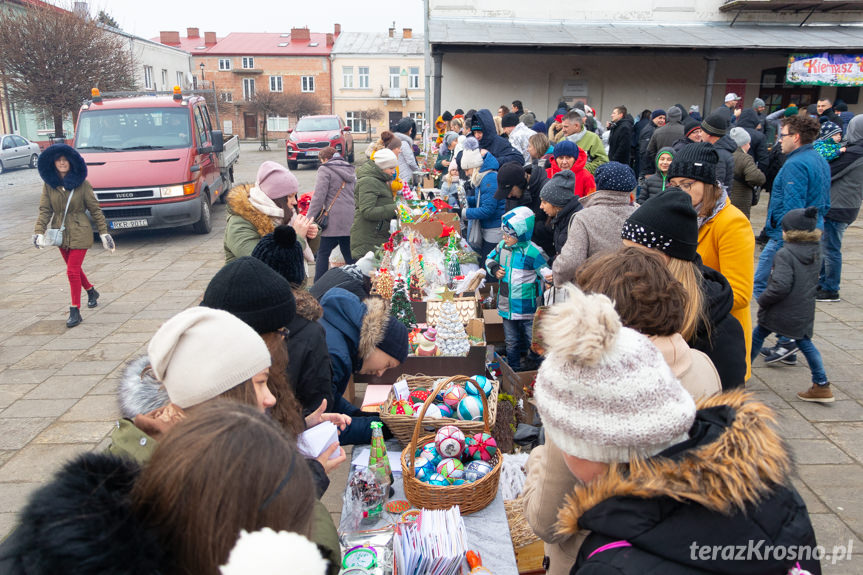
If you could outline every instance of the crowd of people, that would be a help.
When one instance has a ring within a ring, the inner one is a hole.
[[[498,311],[503,319],[507,361],[515,370],[537,368],[536,401],[546,432],[545,444],[533,449],[527,467],[524,516],[547,545],[548,573],[735,572],[735,562],[690,555],[690,541],[713,548],[750,539],[811,549],[808,557],[764,557],[753,573],[821,573],[806,506],[790,482],[792,456],[774,427],[776,415],[743,390],[755,360],[794,365],[797,351],[805,355],[813,385],[797,397],[822,404],[834,400],[823,361],[812,340],[816,301],[838,301],[843,231],[855,220],[863,198],[863,120],[821,100],[812,111],[791,106],[767,115],[763,100],[742,111],[733,93],[722,106],[701,118],[696,107],[645,110],[636,122],[625,106],[615,106],[605,127],[588,105],[563,103],[544,123],[515,100],[512,107],[446,112],[436,122],[441,192],[463,222],[464,236],[498,287]],[[367,160],[356,169],[332,148],[325,148],[306,215],[299,208],[299,181],[275,161],[261,164],[254,182],[230,190],[224,244],[225,266],[211,279],[200,304],[165,321],[149,342],[147,355],[128,363],[117,394],[122,415],[105,453],[78,456],[32,496],[14,533],[0,546],[0,567],[8,573],[105,572],[219,573],[242,531],[282,530],[303,536],[287,540],[320,573],[338,573],[341,557],[335,527],[321,500],[331,472],[346,461],[341,445],[368,444],[377,414],[362,412],[343,397],[352,374],[382,374],[406,361],[409,349],[407,329],[389,313],[387,302],[369,295],[377,248],[389,238],[401,185],[417,170],[416,123],[405,117],[367,148]],[[70,328],[80,323],[81,289],[87,290],[89,307],[97,307],[99,294],[80,268],[93,237],[84,210],[89,210],[108,249],[115,247],[86,178],[86,165],[75,150],[60,143],[41,155],[38,169],[45,182],[33,244],[60,247],[71,285]],[[316,459],[299,453],[297,436],[324,421],[337,425],[340,439]],[[762,187],[770,196],[763,238],[757,238],[748,219]],[[346,265],[329,268],[331,253],[338,247]],[[757,326],[750,320],[752,300],[759,304]],[[49,222],[60,240],[45,241]],[[775,347],[763,347],[770,333],[778,335]]]

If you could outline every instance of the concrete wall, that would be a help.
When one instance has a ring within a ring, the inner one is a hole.
[[[169,91],[178,83],[178,72],[183,75],[184,81],[180,87],[187,88],[191,85],[192,67],[192,57],[189,53],[163,45],[136,38],[126,38],[134,64],[138,89],[144,89],[145,84],[144,77],[144,66],[151,66],[153,70],[153,85],[156,90]],[[167,82],[163,82],[162,75],[162,70],[167,70]]]

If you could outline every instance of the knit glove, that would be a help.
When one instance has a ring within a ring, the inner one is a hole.
[[[32,241],[34,246],[38,249],[43,249],[44,237],[42,234],[34,234],[32,237]]]
[[[109,250],[113,253],[115,250],[115,243],[112,237],[108,234],[101,234],[100,236],[102,244],[104,249]]]

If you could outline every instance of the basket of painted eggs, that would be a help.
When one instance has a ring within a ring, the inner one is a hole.
[[[487,414],[489,428],[494,425],[498,402],[499,382],[481,375],[471,376],[454,376],[446,378],[415,375],[402,377],[407,383],[410,394],[407,400],[397,400],[392,389],[387,400],[380,406],[380,417],[401,444],[406,445],[412,436],[419,412],[430,397],[431,401],[426,409],[422,423],[424,431],[431,432],[448,425],[456,426],[466,434],[472,435],[484,431],[484,418]]]
[[[488,506],[496,497],[502,465],[503,456],[490,432],[490,403],[482,391],[482,386],[471,379],[464,378],[468,386],[474,386],[480,392],[476,395],[482,406],[482,428],[478,431],[466,431],[457,425],[442,425],[433,434],[420,436],[425,416],[439,393],[445,389],[450,380],[459,380],[459,375],[439,382],[419,409],[419,416],[415,419],[411,437],[401,455],[403,484],[406,497],[414,507],[429,509],[445,509],[459,504],[462,514],[474,513]]]

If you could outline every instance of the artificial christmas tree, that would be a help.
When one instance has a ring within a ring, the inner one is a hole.
[[[391,301],[391,315],[404,325],[410,330],[415,326],[416,320],[407,292],[404,280],[400,276],[396,281],[392,294]]]
[[[411,249],[409,288],[409,294],[412,301],[422,301],[423,299],[425,284],[425,273],[423,268],[422,257],[416,250],[416,244],[412,244]]]
[[[447,289],[443,292],[437,329],[437,341],[441,356],[466,356],[470,349],[469,340],[457,309],[453,300],[453,292]]]

